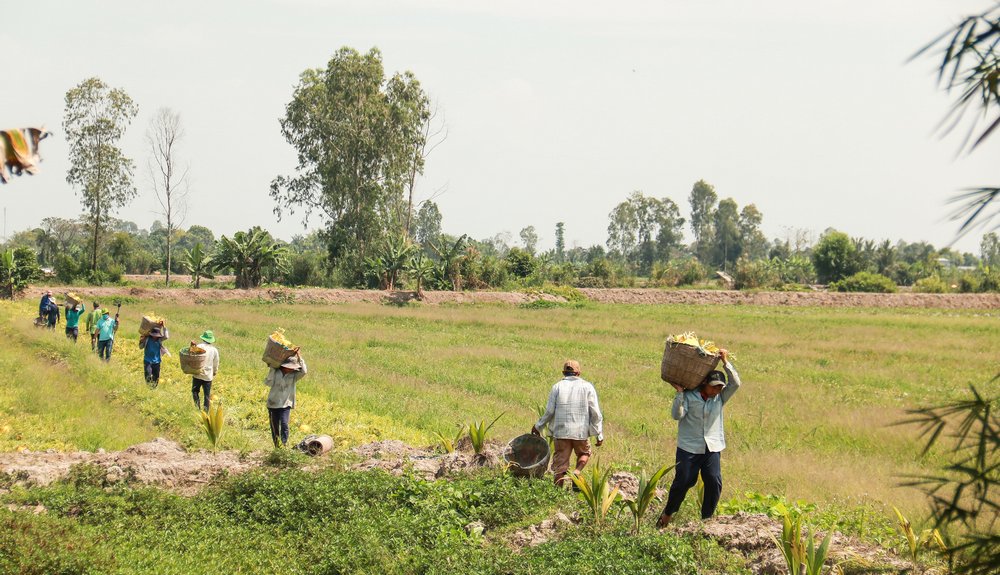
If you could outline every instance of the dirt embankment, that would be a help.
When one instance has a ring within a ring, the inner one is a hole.
[[[124,287],[102,287],[70,288],[50,287],[57,294],[72,290],[88,300],[96,299],[108,303],[121,296],[185,304],[256,300],[280,303],[334,304],[351,303],[403,304],[418,301],[430,305],[489,303],[517,305],[540,300],[564,302],[563,297],[536,293],[479,291],[471,292],[425,291],[421,299],[413,291],[391,291],[312,288],[291,289],[273,288],[249,289],[203,289]],[[747,292],[731,290],[672,290],[615,288],[603,289],[579,289],[589,301],[612,304],[662,305],[667,304],[850,307],[973,309],[1000,309],[1000,294],[943,294],[903,293],[887,294],[823,292]],[[29,290],[29,296],[41,295],[42,287]]]

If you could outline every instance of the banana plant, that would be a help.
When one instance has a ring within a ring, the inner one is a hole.
[[[618,486],[611,487],[610,477],[612,469],[603,470],[597,460],[587,477],[575,470],[570,472],[569,476],[579,491],[580,498],[586,503],[593,513],[595,529],[601,525],[612,505],[621,498]]]
[[[657,487],[663,476],[675,467],[671,465],[663,465],[649,478],[646,477],[645,470],[641,471],[638,490],[635,500],[630,500],[626,499],[625,503],[632,513],[634,521],[633,528],[634,534],[638,534],[641,526],[641,520],[647,511],[651,503],[655,496]]]

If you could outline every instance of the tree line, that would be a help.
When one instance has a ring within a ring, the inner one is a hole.
[[[815,239],[806,230],[790,230],[785,238],[769,240],[761,230],[764,214],[752,203],[741,207],[732,197],[723,197],[704,179],[694,183],[688,195],[686,215],[674,200],[633,191],[608,214],[607,242],[587,247],[565,245],[566,222],[555,222],[555,248],[540,252],[536,227],[521,228],[516,242],[509,232],[481,239],[442,233],[442,214],[433,199],[418,199],[419,180],[429,155],[447,133],[413,72],[386,74],[378,48],[364,53],[345,47],[336,52],[324,68],[304,70],[279,123],[282,136],[298,153],[294,174],[276,176],[269,185],[277,217],[319,218],[321,229],[284,243],[258,227],[217,238],[211,229],[196,224],[184,229],[189,166],[181,158],[184,132],[179,115],[165,107],[156,112],[146,132],[146,171],[161,217],[145,230],[114,215],[137,196],[135,164],[117,145],[139,108],[124,91],[91,77],[66,93],[63,127],[70,144],[70,168],[65,179],[79,194],[84,213],[79,219],[45,218],[39,227],[17,233],[5,247],[35,250],[38,264],[64,282],[115,283],[125,274],[162,273],[167,284],[171,274],[190,274],[196,287],[216,274],[233,275],[235,287],[255,287],[265,283],[391,289],[509,289],[552,284],[585,287],[697,285],[723,272],[736,288],[781,288],[822,283],[845,289],[893,290],[897,284],[930,291],[996,291],[1000,258],[996,233],[984,235],[979,256],[927,244],[853,238],[831,228]],[[685,244],[686,229],[694,240]]]

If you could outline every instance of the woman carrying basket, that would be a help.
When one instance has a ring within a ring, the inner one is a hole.
[[[667,504],[657,522],[658,528],[666,527],[680,507],[688,490],[695,485],[700,472],[704,485],[704,496],[701,514],[703,520],[712,517],[720,498],[722,487],[721,452],[725,447],[723,420],[723,407],[739,389],[741,382],[738,374],[728,359],[728,351],[720,348],[719,353],[725,371],[712,371],[700,386],[692,390],[686,390],[678,384],[671,384],[677,392],[672,405],[671,415],[678,424],[675,476],[669,491]]]

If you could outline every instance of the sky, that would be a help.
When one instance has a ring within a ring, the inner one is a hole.
[[[432,153],[417,187],[418,200],[433,198],[443,214],[443,230],[480,239],[535,226],[542,250],[553,247],[556,222],[565,222],[567,247],[605,243],[609,212],[633,191],[675,201],[686,219],[691,185],[702,178],[741,206],[754,203],[763,214],[763,232],[770,238],[788,238],[800,229],[817,236],[829,226],[865,238],[931,242],[978,254],[982,230],[955,241],[957,224],[948,220],[948,199],[963,188],[1000,184],[1000,136],[970,154],[959,154],[961,137],[936,132],[953,99],[936,87],[932,58],[906,61],[918,49],[966,15],[988,9],[991,0],[736,0],[502,1],[454,0],[344,1],[298,0],[141,2],[101,0],[6,2],[0,42],[5,48],[0,113],[3,128],[46,125],[55,135],[42,143],[41,173],[17,178],[0,190],[8,234],[37,225],[45,216],[76,217],[82,212],[79,196],[65,181],[68,151],[61,130],[65,92],[92,75],[128,92],[140,109],[120,146],[136,162],[137,198],[117,215],[146,227],[160,217],[145,166],[149,155],[143,138],[155,111],[166,106],[179,114],[186,132],[179,154],[190,165],[191,192],[185,226],[206,225],[220,236],[259,224],[284,240],[306,231],[300,213],[277,220],[268,190],[274,177],[294,173],[295,151],[280,135],[279,121],[303,70],[323,67],[339,47],[380,48],[387,73],[412,71],[433,100],[448,136]]]

